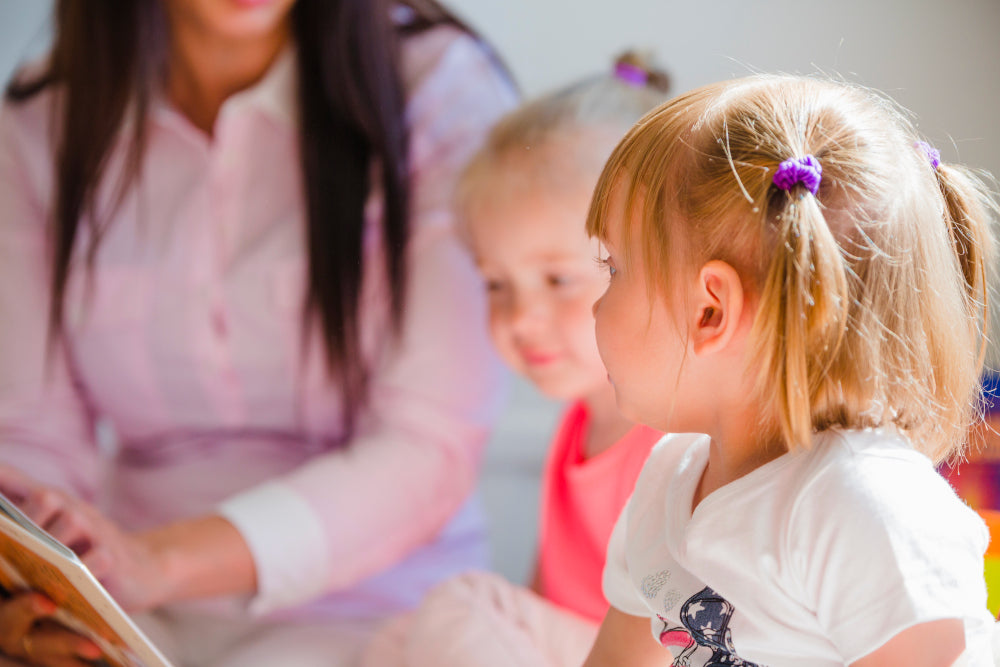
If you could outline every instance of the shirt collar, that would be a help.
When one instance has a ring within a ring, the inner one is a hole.
[[[297,125],[297,58],[295,48],[290,45],[285,47],[272,64],[261,80],[249,88],[235,94],[225,101],[220,111],[220,115],[232,113],[242,113],[247,110],[258,110],[267,116],[288,126]]]
[[[236,114],[241,114],[251,111],[259,111],[265,116],[287,127],[294,127],[298,122],[297,79],[297,54],[293,45],[289,44],[282,50],[261,79],[252,86],[229,97],[223,104],[219,111],[219,119]],[[152,94],[151,109],[155,117],[171,119],[179,115],[178,110],[169,101],[162,86],[158,86]]]

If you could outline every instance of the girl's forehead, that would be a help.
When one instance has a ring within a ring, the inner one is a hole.
[[[472,248],[479,261],[499,260],[536,261],[542,262],[584,257],[593,258],[598,246],[598,241],[587,236],[584,224],[587,202],[578,198],[564,201],[557,197],[525,197],[498,201],[493,205],[479,207],[467,217],[467,229]]]
[[[604,244],[620,249],[625,245],[627,238],[632,239],[638,231],[639,226],[635,218],[642,209],[642,201],[622,179],[607,192],[605,204],[600,207],[600,223],[597,236]]]

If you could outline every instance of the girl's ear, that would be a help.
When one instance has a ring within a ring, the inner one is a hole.
[[[739,275],[733,267],[727,263],[719,260],[712,260],[705,264],[698,273],[692,303],[694,307],[694,319],[691,339],[694,355],[699,356],[707,356],[726,349],[739,329],[743,318],[745,305],[745,295]]]

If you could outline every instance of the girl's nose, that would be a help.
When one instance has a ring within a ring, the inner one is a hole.
[[[595,318],[597,314],[599,306],[603,297],[603,296],[597,299],[592,306],[592,313]]]
[[[509,307],[508,314],[512,328],[518,331],[526,331],[537,327],[544,319],[546,308],[543,300],[536,295],[521,293],[513,296]]]

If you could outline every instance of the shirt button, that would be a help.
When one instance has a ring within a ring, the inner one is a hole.
[[[224,312],[221,308],[215,308],[212,312],[211,320],[212,328],[217,338],[223,339],[227,337],[228,333],[228,325],[226,316]]]

